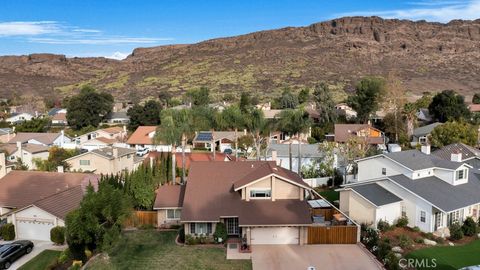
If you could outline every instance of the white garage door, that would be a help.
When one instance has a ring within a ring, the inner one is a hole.
[[[50,241],[50,231],[54,226],[54,222],[46,220],[41,222],[28,220],[17,219],[16,223],[17,223],[16,227],[17,233],[17,238],[21,239],[36,240]]]
[[[260,228],[251,228],[251,244],[299,244],[299,227],[262,227]]]

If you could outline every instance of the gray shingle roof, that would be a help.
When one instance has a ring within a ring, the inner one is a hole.
[[[323,157],[323,155],[319,150],[319,145],[317,144],[302,144],[301,147],[301,152],[302,158],[319,158]],[[267,150],[267,156],[271,156],[272,151],[277,151],[277,156],[280,157],[288,157],[289,155],[289,145],[287,144],[271,144]],[[298,157],[298,146],[299,145],[296,144],[292,145],[292,156],[294,157]]]
[[[420,179],[412,180],[403,175],[390,176],[391,181],[392,181],[423,198],[435,206],[446,212],[455,210],[475,204],[480,203],[480,184],[479,175],[478,175],[470,171],[469,176],[468,183],[458,185],[454,186],[434,176]]]
[[[442,159],[434,155],[428,155],[417,150],[406,150],[408,151],[403,151],[384,154],[387,157],[399,163],[412,170],[418,170],[436,167],[454,170],[461,166],[464,163],[453,162],[449,160]]]
[[[382,187],[376,183],[369,184],[361,185],[351,187],[353,190],[377,206],[381,206],[401,201],[403,200],[389,191]]]
[[[419,137],[427,135],[431,133],[435,127],[442,125],[442,123],[437,122],[431,124],[416,128],[415,130],[414,128],[413,134],[415,137]]]
[[[96,149],[91,151],[93,152],[109,159],[113,159],[113,150],[114,148],[118,150],[118,156],[120,157],[124,156],[128,154],[135,154],[136,150],[131,148],[111,147],[103,147],[105,148]]]
[[[474,157],[480,157],[480,150],[474,148],[470,146],[460,143],[455,143],[443,147],[433,152],[434,155],[441,158],[446,160],[450,160],[453,153],[461,153],[462,155],[462,160],[468,159]]]

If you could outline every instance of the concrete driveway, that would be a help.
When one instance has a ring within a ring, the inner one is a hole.
[[[31,253],[25,255],[13,263],[9,269],[17,269],[43,251],[48,249],[51,250],[63,250],[67,247],[66,245],[62,246],[59,246],[53,245],[53,243],[49,241],[34,241],[36,240],[32,241],[34,243],[34,247]],[[13,242],[15,241],[0,241],[0,244],[4,244]]]
[[[288,270],[307,270],[308,266],[313,266],[318,270],[322,269],[337,270],[350,270],[381,269],[381,267],[371,258],[369,254],[360,247],[356,245],[306,245],[302,246],[298,245],[256,245],[252,247],[252,260],[253,270],[265,270],[272,269],[279,270],[283,269]]]

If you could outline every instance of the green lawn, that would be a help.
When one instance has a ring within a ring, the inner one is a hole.
[[[323,190],[325,191],[320,191],[319,194],[329,201],[333,203],[333,201],[338,200],[339,200],[339,192],[334,190]]]
[[[411,258],[420,259],[424,258],[431,259],[436,259],[437,269],[446,270],[451,270],[458,269],[463,267],[476,265],[480,265],[480,240],[476,240],[468,244],[461,246],[457,246],[437,247],[421,249],[413,252],[407,255],[407,258]],[[424,268],[418,267],[418,269],[433,269],[431,268]]]
[[[104,259],[96,259],[90,263],[88,269],[93,270],[132,269],[138,270],[143,269],[166,269],[170,270],[183,269],[230,269],[228,270],[252,269],[250,260],[235,261],[226,259],[225,249],[216,247],[188,246],[179,246],[174,243],[176,232],[159,232],[151,230],[126,233],[109,255],[110,259],[108,261]]]
[[[36,256],[21,267],[20,266],[19,270],[42,270],[47,268],[55,259],[59,257],[61,251],[49,250],[44,250]]]

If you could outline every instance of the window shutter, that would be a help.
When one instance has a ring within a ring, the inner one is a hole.
[[[191,234],[195,234],[195,223],[191,223],[190,226],[190,232]]]
[[[212,223],[207,223],[207,234],[212,234]]]

